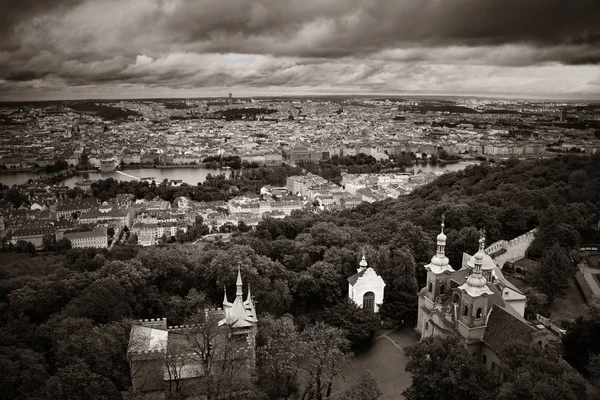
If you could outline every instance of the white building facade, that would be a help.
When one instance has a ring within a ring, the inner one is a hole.
[[[356,274],[348,278],[349,286],[349,298],[361,308],[377,313],[384,299],[384,289],[386,284],[373,268],[369,267],[364,255],[364,253]]]

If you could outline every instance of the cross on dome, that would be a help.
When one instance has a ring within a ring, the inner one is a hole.
[[[485,247],[485,228],[481,228],[480,233],[479,246],[480,244],[480,250],[483,250]]]

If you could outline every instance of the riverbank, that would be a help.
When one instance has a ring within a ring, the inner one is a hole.
[[[162,169],[177,169],[181,168],[202,169],[212,169],[202,164],[180,164],[182,165],[174,164],[129,164],[121,166],[116,170],[126,170],[147,168]]]
[[[205,181],[207,175],[231,174],[231,169],[206,168],[201,165],[183,165],[153,166],[145,167],[129,166],[118,171],[103,172],[96,170],[70,170],[69,176],[59,179],[56,175],[52,183],[73,187],[75,183],[84,180],[98,180],[111,178],[120,181],[140,179],[147,177],[153,177],[156,182],[161,182],[165,179],[170,180],[180,181],[193,186]],[[0,183],[10,186],[27,183],[29,179],[53,179],[51,174],[41,173],[29,170],[20,172],[8,170],[0,170]],[[423,173],[435,173],[439,174],[448,171],[457,171],[465,168],[469,165],[479,164],[477,162],[459,162],[442,166],[437,164],[416,164],[412,167],[406,167],[407,172],[413,169],[415,173],[419,170]],[[124,172],[134,177],[128,178],[119,172]],[[282,167],[267,167],[276,169]]]

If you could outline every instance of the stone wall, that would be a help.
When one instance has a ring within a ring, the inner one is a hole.
[[[502,253],[498,255],[493,259],[501,269],[506,261],[513,262],[525,257],[527,250],[535,238],[536,232],[536,228],[526,233],[509,241],[503,240],[498,241],[489,246],[484,250],[489,255],[500,252]]]

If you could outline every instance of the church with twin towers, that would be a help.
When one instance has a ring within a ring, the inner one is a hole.
[[[500,374],[499,367],[502,361],[505,345],[515,340],[521,340],[543,348],[547,346],[557,339],[557,333],[538,321],[532,323],[524,318],[527,299],[523,292],[506,279],[498,263],[487,252],[499,247],[495,244],[486,250],[483,231],[479,240],[479,250],[473,255],[463,254],[462,265],[456,269],[451,266],[445,254],[447,243],[447,237],[444,232],[444,222],[436,239],[436,252],[425,267],[427,274],[426,285],[418,292],[418,319],[416,329],[422,339],[433,336],[445,337],[456,334],[465,346],[470,354],[493,373]],[[523,239],[506,242],[505,247],[512,246],[523,252],[531,242],[534,233],[527,233]]]

